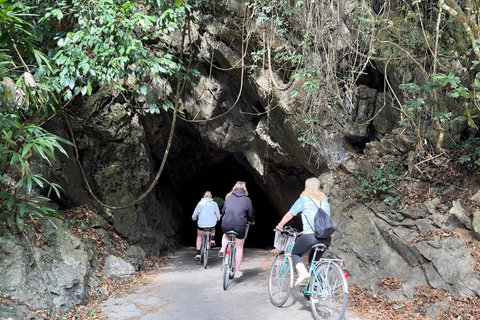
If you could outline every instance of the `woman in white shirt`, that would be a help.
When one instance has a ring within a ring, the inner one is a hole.
[[[197,233],[196,248],[197,252],[194,260],[200,260],[201,256],[200,254],[201,242],[202,237],[204,230],[204,228],[209,227],[211,228],[211,245],[215,247],[215,226],[217,222],[221,217],[219,208],[217,204],[213,199],[211,191],[206,191],[203,197],[199,202],[196,207],[192,216],[192,220],[197,220]]]

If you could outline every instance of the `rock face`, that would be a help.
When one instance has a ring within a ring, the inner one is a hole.
[[[191,37],[197,51],[187,52],[196,62],[197,76],[191,89],[184,92],[180,98],[179,109],[186,114],[186,121],[177,120],[171,149],[166,149],[173,120],[166,111],[158,115],[144,114],[132,108],[115,90],[105,87],[75,107],[76,118],[70,121],[85,179],[80,177],[73,148],[69,160],[63,159],[62,168],[54,167],[52,174],[60,185],[66,185],[71,203],[82,202],[71,193],[82,186],[104,203],[103,218],[132,245],[138,246],[148,255],[157,254],[178,244],[183,220],[191,213],[181,203],[186,199],[180,188],[185,181],[194,183],[194,178],[204,167],[216,164],[231,156],[246,169],[274,206],[270,220],[274,221],[287,211],[303,188],[303,181],[310,176],[320,176],[332,204],[334,218],[339,230],[334,237],[331,254],[347,261],[353,281],[372,287],[383,277],[402,277],[408,273],[410,283],[426,284],[461,295],[479,295],[478,276],[471,267],[472,259],[460,238],[441,239],[436,237],[420,241],[424,232],[466,226],[478,232],[478,217],[472,220],[457,203],[452,204],[450,215],[438,211],[435,201],[419,204],[406,210],[382,203],[369,207],[353,201],[349,189],[341,181],[348,181],[348,175],[360,171],[371,173],[373,169],[368,161],[353,161],[357,150],[363,150],[367,159],[389,158],[409,155],[413,148],[414,137],[395,129],[400,115],[390,104],[392,98],[388,92],[359,83],[350,94],[352,98],[337,109],[334,101],[326,103],[328,95],[320,90],[314,100],[305,91],[299,90],[296,100],[291,98],[293,87],[300,88],[302,84],[293,79],[289,85],[271,67],[258,67],[248,73],[241,64],[242,52],[240,35],[231,19],[231,11],[220,11],[218,19],[192,28]],[[152,90],[159,100],[175,100],[173,85],[157,76],[152,81]],[[306,107],[316,110],[316,125],[306,141],[306,124]],[[228,3],[230,9],[240,18],[244,13],[241,4]],[[272,50],[291,45],[280,39],[272,39]],[[179,50],[180,40],[172,36],[169,50]],[[159,180],[155,179],[164,156],[168,159]],[[262,29],[254,29],[255,39],[261,39]],[[394,74],[389,74],[391,83],[399,83]],[[340,168],[347,174],[336,175],[335,170]],[[154,182],[155,188],[142,197]],[[462,266],[453,270],[448,266]]]
[[[302,80],[286,79],[273,67],[259,66],[247,72],[240,62],[243,56],[250,57],[252,52],[244,53],[231,13],[241,18],[245,14],[240,2],[229,2],[228,10],[220,10],[216,20],[192,28],[191,38],[194,43],[190,58],[197,62],[198,76],[193,79],[192,87],[181,94],[179,109],[185,113],[185,119],[177,119],[171,148],[168,144],[172,123],[172,113],[146,114],[133,106],[117,91],[109,87],[102,88],[87,99],[73,104],[70,111],[73,116],[63,123],[54,119],[45,125],[51,131],[75,142],[75,147],[67,147],[69,158],[59,155],[59,160],[49,168],[49,179],[63,186],[66,194],[57,202],[63,209],[86,204],[97,207],[101,214],[93,225],[108,246],[107,226],[112,226],[131,246],[131,254],[125,258],[135,266],[126,268],[125,274],[142,269],[145,256],[157,255],[182,243],[181,235],[184,221],[191,215],[185,199],[195,197],[183,189],[184,184],[195,184],[195,178],[204,168],[218,164],[230,157],[240,164],[268,197],[273,206],[266,215],[273,225],[287,211],[303,189],[303,180],[318,175],[331,202],[333,220],[338,227],[327,255],[344,259],[352,281],[375,289],[379,279],[387,277],[402,278],[408,275],[406,289],[400,294],[411,295],[411,286],[425,284],[463,296],[480,296],[480,280],[472,265],[474,261],[462,238],[441,236],[442,231],[470,228],[480,240],[480,212],[465,212],[460,199],[447,208],[440,208],[436,199],[405,208],[383,203],[368,205],[352,201],[351,174],[360,171],[371,173],[373,169],[368,159],[409,156],[414,138],[395,129],[400,115],[390,104],[390,93],[360,83],[352,87],[351,99],[330,102],[325,89],[320,90],[312,97],[300,89],[296,99],[292,98],[294,88],[302,88]],[[10,242],[0,248],[0,283],[10,290],[10,294],[39,308],[52,303],[59,309],[67,309],[82,302],[87,292],[90,268],[96,264],[87,257],[87,250],[66,230],[60,228],[52,243],[51,260],[39,249],[33,256],[27,253],[28,243]],[[151,88],[158,100],[175,100],[172,84],[158,76],[152,79]],[[249,49],[259,44],[264,27],[254,29]],[[292,46],[284,39],[272,39],[272,51]],[[306,127],[308,107],[316,112],[315,126]],[[180,39],[173,37],[167,47],[178,55]],[[46,287],[54,296],[53,301],[40,294]],[[367,159],[360,162],[354,157],[360,149]],[[388,74],[390,83],[399,83],[394,74]],[[37,290],[22,289],[25,283]],[[43,266],[43,276],[36,266]],[[480,201],[477,193],[472,201]],[[339,28],[347,34],[346,26]],[[425,239],[425,232],[433,235]]]
[[[42,248],[35,245],[35,239],[20,238],[16,241],[10,241],[0,246],[0,282],[5,293],[36,308],[55,308],[60,311],[68,311],[77,305],[85,303],[90,293],[88,283],[90,276],[90,266],[86,249],[78,238],[72,234],[68,228],[63,227],[63,221],[53,219],[53,223],[46,222],[42,225],[44,240],[49,245]],[[18,318],[27,319],[28,309],[24,309],[24,317],[17,314]]]
[[[323,174],[319,177],[325,184],[324,188],[330,199],[334,219],[338,232],[334,233],[331,250],[327,255],[338,257],[347,262],[346,268],[352,276],[348,281],[376,289],[380,279],[392,276],[397,279],[402,279],[416,285],[426,285],[462,296],[480,296],[480,276],[476,270],[476,262],[468,248],[474,241],[470,235],[470,229],[475,216],[467,213],[459,200],[452,200],[449,208],[437,198],[414,204],[407,209],[398,207],[395,202],[373,202],[368,206],[362,203],[357,203],[350,195],[351,190],[345,187],[354,184],[351,176],[346,175],[346,172],[359,171],[367,166],[362,164],[367,159],[357,160],[356,165],[344,165],[343,169]],[[387,142],[396,150],[405,140],[399,136],[388,136],[382,142],[369,144],[369,153],[385,159],[390,156],[382,146]],[[410,293],[406,289],[399,294],[406,298]],[[412,185],[413,189],[418,188]]]

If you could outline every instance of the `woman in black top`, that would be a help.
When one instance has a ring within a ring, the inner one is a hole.
[[[222,230],[224,234],[222,238],[222,247],[218,255],[222,257],[229,239],[227,237],[225,233],[232,230],[238,233],[236,240],[235,269],[235,279],[240,277],[244,274],[240,271],[243,255],[243,250],[248,224],[253,224],[255,220],[252,203],[249,197],[245,182],[241,181],[237,181],[231,192],[227,194],[222,211],[223,215],[222,226]]]

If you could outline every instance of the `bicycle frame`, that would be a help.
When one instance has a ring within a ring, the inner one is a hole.
[[[313,255],[309,265],[309,276],[304,287],[299,291],[309,300],[314,318],[318,320],[339,320],[343,318],[347,305],[348,293],[347,274],[342,270],[343,261],[339,259],[329,259],[321,258],[316,261],[319,253],[325,250],[326,246],[320,243],[312,246]],[[272,263],[268,285],[270,300],[275,306],[280,307],[287,301],[293,288],[293,279],[294,271],[291,257],[293,248],[297,239],[301,234],[298,230],[291,228],[287,230],[284,229],[283,234],[294,239],[288,240],[282,240],[275,238],[276,248],[280,250]]]

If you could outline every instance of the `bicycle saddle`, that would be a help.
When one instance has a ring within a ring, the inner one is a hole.
[[[327,247],[326,245],[322,243],[319,243],[314,245],[310,248],[315,249],[317,248],[320,249],[321,251],[325,251]]]

